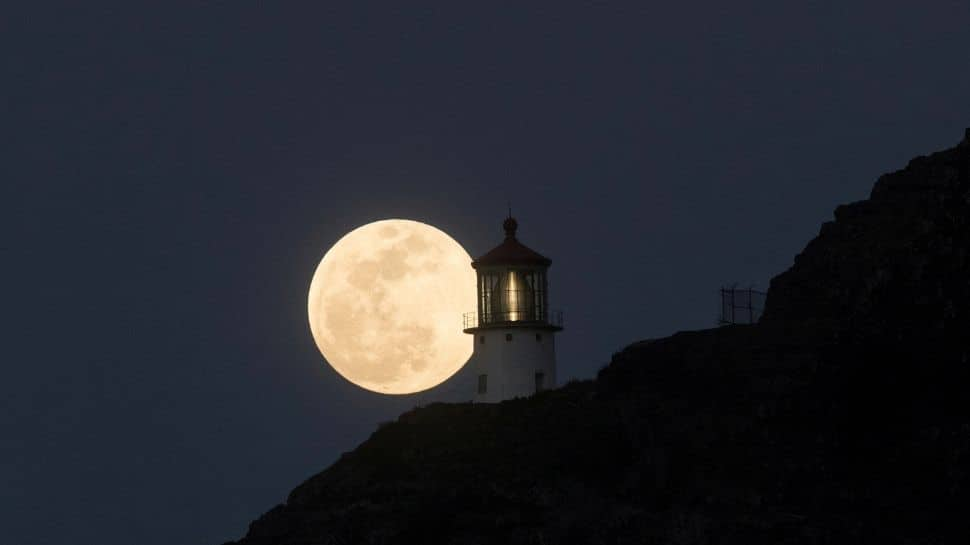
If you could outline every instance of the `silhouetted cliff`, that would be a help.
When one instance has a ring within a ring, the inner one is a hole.
[[[295,489],[286,501],[252,523],[240,545],[351,543],[541,544],[546,543],[955,543],[970,536],[970,360],[970,131],[958,147],[911,161],[905,169],[879,178],[869,199],[840,207],[788,270],[772,280],[762,323],[678,334],[665,339],[635,343],[614,356],[594,381],[575,382],[530,398],[493,405],[438,404],[410,411],[377,430],[365,443]]]

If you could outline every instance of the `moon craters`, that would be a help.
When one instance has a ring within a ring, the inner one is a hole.
[[[324,257],[311,284],[309,307],[312,332],[324,356],[341,375],[366,388],[387,393],[403,393],[425,389],[444,380],[464,364],[471,352],[470,341],[459,329],[461,313],[474,307],[475,282],[468,255],[460,245],[441,231],[421,223],[404,220],[387,220],[366,225],[346,235]]]

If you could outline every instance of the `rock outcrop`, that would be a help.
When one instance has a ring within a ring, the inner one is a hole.
[[[879,178],[869,199],[841,207],[787,270],[772,281],[762,323],[677,334],[669,338],[635,343],[616,355],[594,380],[573,383],[535,396],[494,405],[438,404],[413,410],[377,430],[365,443],[295,489],[286,501],[255,521],[238,545],[351,543],[541,544],[546,543],[958,543],[970,536],[970,360],[970,131],[958,147],[913,160],[905,169]]]
[[[970,132],[956,148],[913,159],[905,169],[880,177],[867,200],[841,206],[835,210],[835,220],[824,224],[819,235],[796,257],[794,266],[772,280],[762,323],[811,324],[857,336],[875,334],[910,338],[917,333],[939,339],[948,326],[967,323],[970,307],[959,304],[968,300],[970,285],[966,280],[970,265],[970,187],[967,183],[970,151]]]

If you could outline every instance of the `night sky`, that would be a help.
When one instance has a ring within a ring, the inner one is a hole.
[[[615,351],[636,340],[714,326],[720,285],[766,287],[842,203],[864,198],[879,174],[903,167],[910,157],[955,145],[970,120],[970,4],[964,0],[879,2],[683,2],[527,7],[516,1],[487,10],[450,6],[402,10],[393,3],[346,8],[271,3],[109,4],[15,2],[0,14],[0,213],[3,292],[0,409],[0,542],[12,544],[214,544],[243,535],[249,521],[283,500],[290,489],[366,439],[379,423],[437,395],[382,397],[345,382],[320,358],[306,324],[306,294],[313,270],[330,244],[360,224],[391,217],[425,221],[453,235],[474,257],[500,243],[507,201],[511,201],[521,241],[551,258],[551,307],[564,310],[566,329],[557,338],[561,379],[593,377]]]

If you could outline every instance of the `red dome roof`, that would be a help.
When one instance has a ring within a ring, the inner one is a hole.
[[[481,266],[502,265],[533,265],[549,267],[551,260],[520,243],[514,236],[517,229],[517,221],[510,216],[503,223],[506,235],[505,240],[499,245],[472,262],[472,267],[477,268]]]

